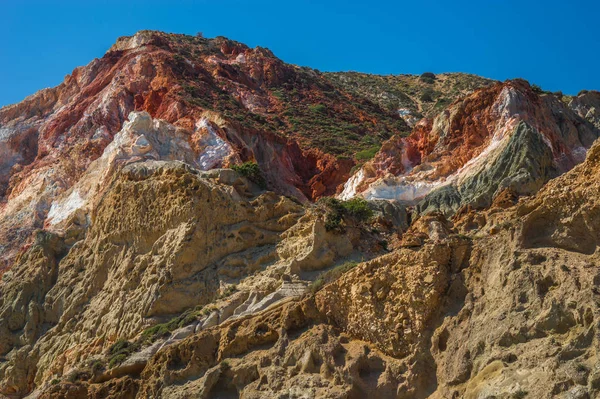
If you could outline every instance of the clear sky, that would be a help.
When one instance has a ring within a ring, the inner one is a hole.
[[[84,65],[103,54],[117,38],[144,29],[193,34],[200,31],[207,37],[222,35],[250,45],[268,47],[284,61],[328,71],[352,70],[380,74],[435,72],[466,72],[500,80],[523,77],[547,90],[576,94],[581,89],[600,89],[600,1],[585,0],[539,1],[518,0],[388,1],[311,1],[307,0],[289,1],[218,1],[137,0],[107,1],[69,0],[57,1],[0,0],[0,106],[16,102],[42,88],[56,85],[77,66]]]

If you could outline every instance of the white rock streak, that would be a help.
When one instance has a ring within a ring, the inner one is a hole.
[[[85,200],[79,195],[78,191],[73,190],[66,199],[61,202],[53,202],[47,216],[49,223],[53,225],[61,222],[66,219],[74,212],[79,209],[85,204]]]
[[[455,182],[459,183],[468,177],[479,172],[492,163],[506,145],[520,118],[517,112],[517,104],[522,100],[518,92],[511,88],[504,88],[493,106],[493,112],[497,114],[498,121],[495,126],[494,132],[487,145],[478,155],[468,161],[459,169],[448,176],[438,177],[436,164],[415,171],[406,156],[406,146],[402,151],[402,157],[401,161],[405,169],[405,173],[400,176],[381,178],[373,182],[359,193],[358,188],[366,179],[363,168],[348,180],[339,198],[346,200],[358,195],[368,199],[398,200],[410,202],[414,202],[423,198],[433,190]],[[438,117],[434,122],[433,130],[443,130],[446,122],[443,118]],[[408,112],[404,109],[397,110],[401,116],[406,116]]]
[[[222,139],[218,136],[210,122],[205,117],[198,121],[195,128],[203,130],[200,143],[203,150],[199,155],[193,150],[189,143],[190,133],[160,120],[154,120],[145,112],[131,112],[128,121],[124,123],[122,129],[114,136],[113,140],[105,149],[101,157],[92,163],[76,184],[69,190],[52,202],[46,221],[48,226],[56,226],[65,220],[78,209],[84,209],[89,206],[100,191],[104,189],[119,167],[128,163],[150,159],[170,161],[179,160],[203,170],[220,167],[223,159],[233,154],[233,149]],[[100,136],[103,132],[97,132]]]
[[[206,118],[202,118],[196,125],[197,129],[206,129],[207,134],[201,138],[200,145],[205,148],[198,158],[197,162],[201,170],[206,170],[221,166],[223,160],[232,154],[233,150],[229,144],[219,137]]]
[[[360,183],[364,180],[364,170],[361,168],[358,172],[351,176],[349,180],[344,184],[344,188],[342,192],[338,197],[343,200],[347,200],[357,195],[357,188]]]

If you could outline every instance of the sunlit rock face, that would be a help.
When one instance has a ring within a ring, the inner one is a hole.
[[[585,159],[585,153],[599,134],[599,130],[552,95],[536,95],[525,81],[512,81],[480,90],[452,105],[432,121],[424,120],[417,124],[409,137],[393,138],[383,146],[379,153],[346,183],[340,197],[347,199],[359,194],[368,199],[399,200],[418,205],[422,211],[442,210],[453,214],[462,206],[486,207],[490,205],[494,197],[504,190],[509,190],[519,195],[535,193],[546,181],[568,170]]]
[[[335,89],[325,77],[315,71],[286,64],[264,48],[252,48],[224,38],[208,39],[148,31],[142,31],[133,36],[119,39],[104,56],[74,70],[59,86],[41,91],[17,104],[0,108],[0,270],[9,267],[22,247],[32,242],[32,231],[47,224],[54,224],[87,202],[88,189],[74,186],[95,160],[114,158],[117,163],[147,158],[180,160],[203,170],[230,166],[247,161],[258,162],[271,188],[306,201],[333,194],[346,179],[354,163],[351,157],[338,155],[354,151],[353,143],[360,145],[363,136],[374,136],[384,130],[387,137],[407,128],[400,116],[365,101],[360,104],[341,92],[331,95]],[[323,121],[328,126],[351,124],[358,133],[336,146],[326,145],[322,135],[314,133]],[[124,125],[133,111],[146,113],[154,120],[136,130],[150,129],[150,133],[129,134]],[[157,135],[153,142],[150,125],[160,123],[174,126]],[[310,111],[317,104],[324,108]],[[375,131],[374,120],[380,123]]]
[[[282,63],[268,49],[248,47],[224,38],[210,39],[145,31],[118,40],[105,56],[75,70],[59,87],[43,90],[0,113],[0,398],[266,398],[299,397],[334,398],[590,398],[600,396],[598,357],[600,234],[598,92],[583,92],[574,97],[539,92],[520,80],[497,83],[467,74],[380,76],[352,73],[326,73]]]
[[[77,182],[69,189],[54,199],[46,218],[45,227],[54,229],[78,210],[88,209],[84,214],[88,214],[97,196],[103,192],[119,170],[125,165],[146,160],[180,161],[201,170],[219,168],[239,160],[231,146],[217,135],[215,129],[205,116],[197,122],[195,132],[190,132],[159,120],[152,119],[147,112],[131,112],[128,119],[99,158],[93,161]]]

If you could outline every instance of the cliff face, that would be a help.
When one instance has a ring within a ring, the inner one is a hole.
[[[355,151],[409,129],[400,117],[363,98],[338,90],[316,71],[285,64],[266,49],[249,47],[223,38],[207,39],[145,31],[131,37],[121,38],[103,57],[74,70],[59,87],[43,90],[20,103],[0,109],[0,227],[2,268],[8,267],[33,230],[44,226],[54,198],[71,189],[94,160],[102,155],[132,111],[145,111],[151,116],[181,128],[175,143],[188,161],[195,157],[195,166],[203,170],[228,166],[245,161],[257,161],[270,186],[278,191],[304,200],[334,194],[338,185],[343,183],[354,163],[352,156]]]
[[[573,98],[538,92],[521,80],[498,83],[464,74],[382,77],[352,73],[324,73],[283,63],[265,48],[253,48],[223,38],[209,39],[145,31],[119,40],[104,57],[76,70],[58,87],[41,91],[18,104],[0,109],[0,251],[2,274],[0,285],[0,398],[168,398],[211,397],[435,398],[594,397],[599,394],[597,293],[600,238],[598,92],[584,92]]]
[[[286,219],[288,224],[298,223],[278,236],[283,238],[265,271],[248,276],[231,296],[214,301],[215,307],[188,320],[176,319],[180,326],[153,342],[136,343],[137,316],[125,323],[124,315],[140,315],[144,312],[95,311],[105,314],[100,329],[116,318],[114,339],[125,336],[133,349],[121,365],[107,366],[113,355],[108,333],[95,339],[72,333],[82,328],[80,323],[60,335],[61,323],[49,331],[55,340],[88,342],[91,348],[70,344],[70,351],[40,360],[36,377],[28,377],[38,385],[40,397],[248,397],[277,397],[283,395],[308,395],[314,397],[431,397],[435,398],[495,396],[505,398],[528,395],[541,398],[583,396],[592,397],[598,393],[596,288],[600,215],[597,204],[598,145],[593,146],[585,163],[550,183],[536,195],[508,208],[497,206],[478,214],[484,223],[473,232],[463,220],[451,226],[440,214],[413,222],[412,232],[423,238],[421,245],[395,249],[390,253],[359,264],[318,291],[304,289],[301,281],[280,280],[300,261],[306,271],[317,265],[316,259],[343,259],[356,244],[349,229],[348,235],[332,235],[320,230],[314,214],[297,214]],[[147,185],[158,179],[171,187],[177,173],[184,189],[186,182],[203,190],[201,180],[186,179],[186,172],[169,172],[175,166],[147,163],[122,171],[127,177],[106,200],[119,199],[126,184]],[[109,280],[100,292],[109,290],[124,296],[123,302],[110,300],[110,308],[118,309],[139,288],[116,273],[120,267],[126,267],[131,277],[160,272],[160,253],[139,260],[150,266],[110,265]],[[233,264],[241,276],[248,272],[236,251],[229,266],[217,261],[219,278],[230,278]],[[111,239],[90,236],[77,249],[98,257],[93,241]],[[47,239],[35,251],[48,254],[57,243]],[[16,371],[37,369],[23,366],[5,370],[11,381],[18,381]],[[167,262],[167,269],[179,275],[186,262]],[[192,233],[184,248],[197,248],[190,257],[202,252]],[[328,242],[316,252],[311,236]],[[73,279],[59,280],[57,286],[73,287]],[[83,281],[90,270],[87,265],[84,272],[71,271]],[[158,278],[158,286],[175,284],[175,280]],[[68,254],[61,265],[82,257]],[[31,364],[30,357],[22,356],[20,365]],[[141,247],[136,242],[115,250]],[[46,381],[59,376],[54,385]],[[203,235],[213,228],[203,227]],[[64,320],[74,320],[64,312]],[[320,255],[307,258],[308,252]],[[86,314],[79,323],[91,318]]]
[[[433,119],[420,121],[408,137],[394,137],[384,144],[380,152],[346,183],[341,198],[350,198],[358,194],[368,199],[395,199],[418,205],[419,212],[441,211],[450,215],[465,207],[484,208],[490,206],[494,198],[506,190],[517,195],[531,195],[551,178],[563,173],[582,161],[586,152],[600,133],[593,123],[579,116],[552,94],[537,95],[526,82],[517,80],[493,85],[457,101]],[[587,104],[591,101],[576,97],[571,103],[580,109],[579,114],[584,113],[582,102]]]

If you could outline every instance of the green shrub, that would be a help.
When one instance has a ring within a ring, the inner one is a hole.
[[[325,216],[325,227],[327,231],[342,231],[342,221],[346,218],[350,218],[357,222],[364,222],[373,216],[373,212],[370,208],[367,201],[362,198],[357,197],[346,201],[341,201],[334,198],[325,198],[324,202],[328,209],[328,211]]]
[[[111,357],[109,361],[109,368],[112,368],[122,363],[127,359],[128,355],[124,353],[121,353]]]
[[[272,92],[273,96],[281,100],[285,100],[285,93],[283,90],[279,89],[272,89]]]
[[[436,79],[436,75],[430,72],[426,72],[420,75],[420,81],[427,84],[434,84]]]
[[[109,354],[114,355],[124,351],[127,351],[132,345],[132,343],[124,339],[118,339],[109,349]]]
[[[140,344],[149,344],[160,338],[166,337],[173,331],[177,329],[193,323],[202,315],[206,315],[207,308],[203,308],[201,305],[193,309],[189,309],[180,315],[165,323],[158,324],[145,330],[142,334],[140,340]]]
[[[128,341],[124,339],[119,339],[109,348],[109,352],[110,356],[109,361],[109,369],[121,363],[128,358],[131,353],[136,352],[139,348],[139,344]],[[99,366],[103,368],[104,367],[101,363]],[[92,365],[92,371],[93,369],[94,365]]]
[[[236,292],[237,292],[237,287],[234,285],[229,285],[218,297],[218,299],[223,299],[230,296],[231,295]]]
[[[322,114],[326,114],[327,109],[325,105],[321,104],[315,104],[313,105],[309,105],[309,110],[312,112]]]
[[[368,219],[373,216],[373,212],[370,208],[367,201],[362,198],[356,197],[346,201],[342,201],[342,206],[346,211],[350,215],[362,221],[366,221]]]
[[[532,86],[531,86],[533,91],[538,94],[542,94],[544,92],[542,88],[538,85],[536,84],[532,84]]]
[[[321,289],[325,284],[325,280],[322,278],[318,278],[310,285],[310,289],[312,293],[315,293]]]
[[[143,343],[149,343],[153,342],[159,338],[165,337],[167,335],[171,333],[165,322],[161,324],[158,324],[145,330],[142,334],[141,338]]]
[[[435,92],[432,89],[428,88],[421,93],[420,100],[424,102],[433,102],[434,100],[434,96]]]
[[[99,360],[95,360],[91,365],[91,367],[92,373],[97,374],[98,374],[103,371],[105,367],[103,362]]]
[[[235,165],[231,168],[241,175],[247,178],[251,181],[258,185],[262,189],[266,189],[267,187],[266,181],[257,163],[248,161],[240,165]]]
[[[521,399],[525,398],[528,394],[528,392],[522,389],[519,389],[519,390],[514,393],[513,392],[512,398],[519,399]]]
[[[435,109],[439,111],[441,111],[450,104],[451,104],[451,101],[449,99],[445,98],[439,98],[436,102],[433,109]]]
[[[91,375],[86,371],[78,370],[76,370],[72,372],[67,376],[67,380],[72,383],[76,383],[78,381],[85,381],[90,379]]]
[[[326,214],[325,221],[325,227],[327,231],[331,231],[340,229],[341,227],[342,217],[340,213],[334,212],[329,212]]]
[[[379,150],[381,146],[373,146],[371,148],[357,152],[355,155],[356,160],[362,161],[365,160],[369,160],[373,158]]]

